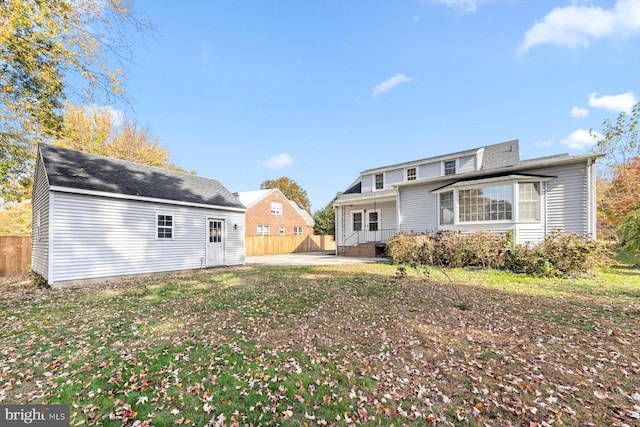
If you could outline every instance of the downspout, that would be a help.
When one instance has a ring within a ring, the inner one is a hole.
[[[543,183],[543,190],[544,210],[543,208],[544,216],[544,236],[546,237],[548,234],[548,202],[547,198],[548,188],[548,184],[545,180]]]
[[[587,233],[592,239],[596,240],[596,223],[597,225],[596,216],[596,187],[595,164],[594,159],[590,157],[587,161],[587,183],[588,187],[587,191],[588,203]]]

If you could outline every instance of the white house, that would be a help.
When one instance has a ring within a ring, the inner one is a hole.
[[[50,285],[61,285],[79,282],[98,281],[121,276],[203,268],[203,267],[245,264],[244,242],[245,206],[223,186],[215,180],[66,149],[41,143],[38,150],[32,199],[33,218],[32,249],[32,269],[45,278]]]
[[[593,153],[572,156],[565,154],[520,161],[518,140],[501,143],[429,158],[365,170],[336,201],[336,235],[337,253],[347,255],[374,255],[383,251],[384,243],[396,232],[433,232],[441,230],[458,230],[464,232],[488,230],[513,233],[514,243],[538,242],[554,228],[595,238],[596,231],[596,177],[595,162],[602,155]]]

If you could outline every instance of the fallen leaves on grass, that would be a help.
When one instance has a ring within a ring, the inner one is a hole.
[[[640,415],[640,370],[638,358],[639,305],[632,297],[613,300],[583,295],[570,299],[519,294],[485,286],[457,285],[472,304],[472,310],[457,310],[443,294],[442,284],[414,279],[395,280],[389,267],[264,268],[231,272],[216,270],[190,275],[62,290],[12,289],[4,294],[1,319],[0,402],[71,403],[72,425],[112,423],[126,425],[340,425],[364,424],[403,425],[634,425]]]

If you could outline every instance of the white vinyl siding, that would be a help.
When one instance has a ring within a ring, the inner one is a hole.
[[[56,282],[201,268],[206,261],[207,217],[214,217],[226,221],[226,264],[233,265],[244,264],[244,213],[221,210],[191,207],[55,192],[52,248],[53,276],[50,281]],[[173,241],[155,239],[156,228],[155,213],[169,210],[173,215],[175,231]]]
[[[362,175],[361,188],[362,193],[374,191],[373,190],[375,183],[375,179],[374,175],[364,175],[363,177]]]
[[[32,235],[32,269],[39,274],[48,280],[49,260],[49,186],[45,170],[42,162],[38,161],[34,181],[32,200],[32,224],[36,225],[39,217],[39,236]]]
[[[574,232],[580,235],[586,235],[590,233],[588,225],[588,196],[586,162],[543,169],[536,169],[533,173],[556,176],[556,178],[546,183],[547,191],[546,197],[547,207],[546,211],[547,225],[547,230],[560,229],[564,232],[570,233]]]
[[[458,173],[465,173],[472,172],[476,170],[476,158],[475,154],[470,156],[465,156],[461,157],[458,161]]]
[[[427,178],[431,178],[436,177],[441,175],[441,162],[433,162],[431,163],[421,164],[418,168],[418,174],[421,179]]]
[[[400,193],[399,197],[400,203],[399,211],[400,211],[399,225],[400,231],[426,232],[437,230],[437,219],[438,215],[437,208],[437,196],[429,192],[435,188],[435,185],[426,186],[413,186],[399,189]]]
[[[389,188],[389,186],[395,183],[403,182],[405,179],[405,170],[403,169],[395,169],[393,170],[387,171],[385,174],[385,188]]]

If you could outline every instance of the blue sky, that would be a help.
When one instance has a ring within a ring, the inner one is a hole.
[[[135,8],[156,24],[158,33],[135,41],[126,87],[131,104],[112,106],[129,114],[168,147],[176,164],[222,182],[231,191],[257,190],[262,181],[287,175],[307,190],[314,211],[323,208],[338,191],[345,190],[362,170],[519,138],[522,159],[567,152],[575,155],[592,149],[588,131],[601,129],[603,118],[614,119],[620,111],[628,111],[640,95],[640,1],[494,1],[488,0],[356,1],[269,1],[166,1],[136,1]]]

